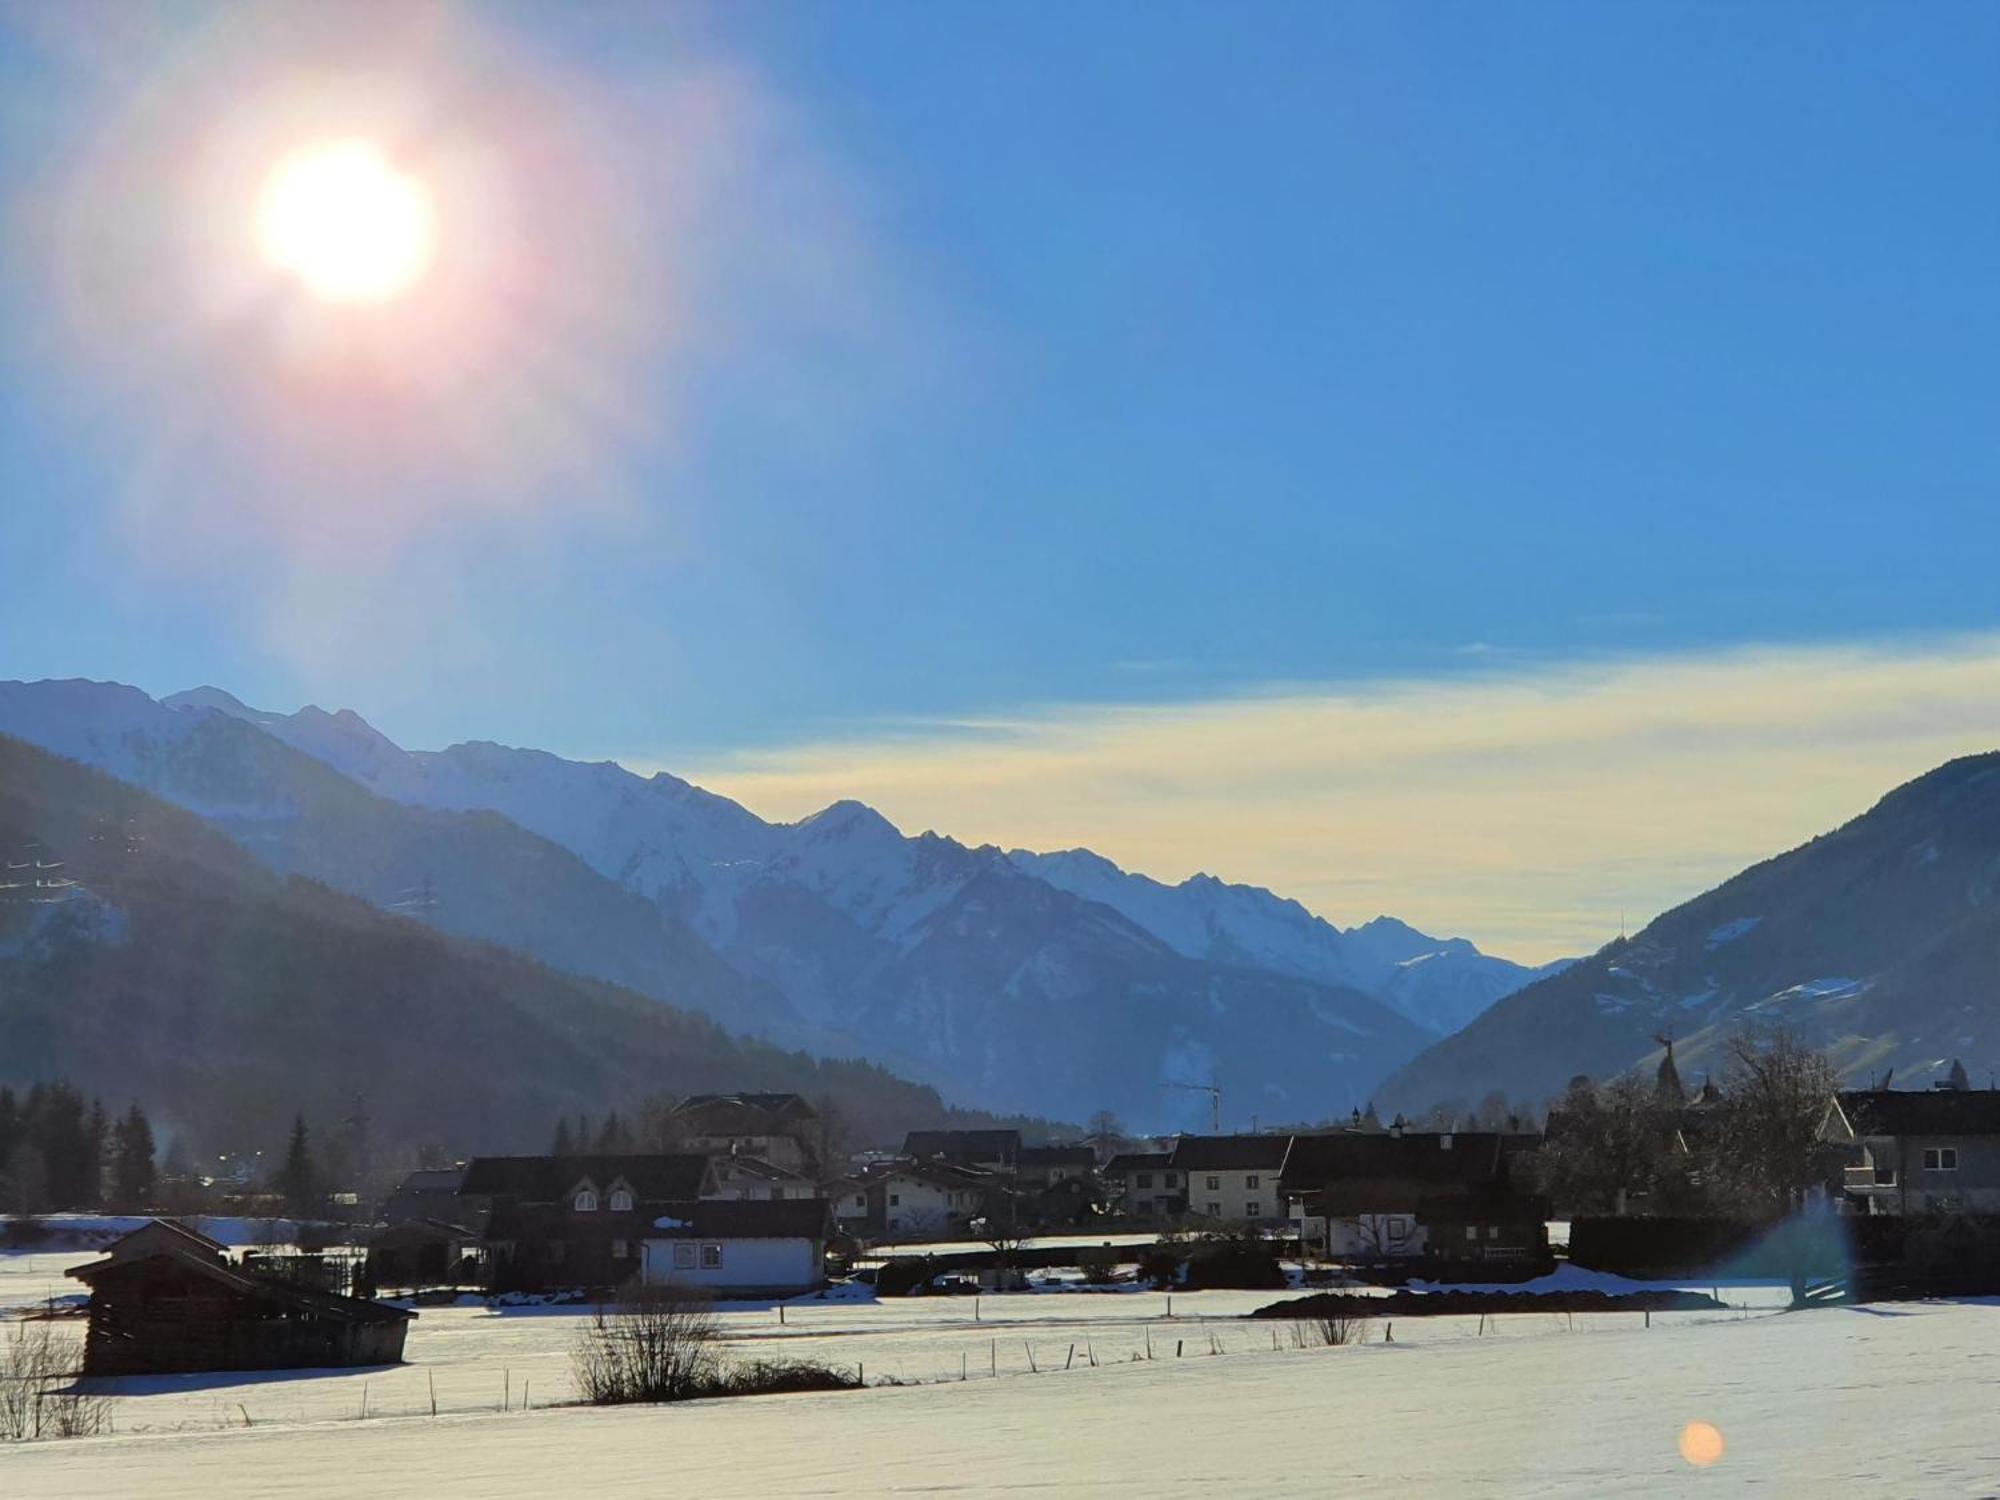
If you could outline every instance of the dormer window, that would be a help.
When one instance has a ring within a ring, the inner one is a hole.
[[[613,1189],[609,1196],[609,1208],[611,1212],[623,1213],[632,1211],[635,1201],[632,1192],[628,1188],[620,1187]]]
[[[584,1188],[575,1195],[573,1202],[574,1211],[581,1213],[596,1212],[599,1206],[598,1195],[594,1189]]]

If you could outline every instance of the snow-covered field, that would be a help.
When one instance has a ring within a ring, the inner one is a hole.
[[[979,1299],[952,1298],[797,1302],[723,1310],[724,1332],[738,1351],[809,1355],[864,1366],[871,1390],[609,1411],[548,1408],[570,1394],[568,1352],[584,1314],[574,1309],[427,1308],[412,1329],[406,1367],[362,1372],[200,1376],[117,1382],[114,1436],[0,1448],[0,1494],[30,1496],[556,1495],[870,1495],[908,1491],[1139,1494],[1655,1495],[1751,1489],[1784,1496],[1993,1494],[2000,1471],[2000,1306],[1927,1304],[1779,1314],[1773,1287],[1723,1286],[1729,1312],[1590,1316],[1520,1315],[1395,1321],[1393,1344],[1377,1322],[1360,1348],[1293,1349],[1285,1326],[1238,1319],[1271,1293],[1175,1293],[1171,1320],[1162,1294],[1053,1291]],[[37,1300],[72,1256],[0,1257],[0,1307]],[[1689,1422],[1709,1422],[1723,1435],[1721,1459],[1699,1470],[1680,1455]]]

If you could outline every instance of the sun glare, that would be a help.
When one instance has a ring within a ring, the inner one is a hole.
[[[279,162],[264,182],[256,209],[258,248],[273,266],[294,275],[312,296],[332,303],[363,304],[386,302],[411,289],[427,271],[435,250],[435,214],[431,194],[418,178],[393,166],[376,146],[360,139],[319,143],[299,149]]]

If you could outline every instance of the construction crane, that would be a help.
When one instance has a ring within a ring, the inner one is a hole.
[[[1209,1096],[1211,1105],[1211,1134],[1221,1134],[1221,1091],[1219,1086],[1167,1081],[1160,1086],[1205,1093]]]

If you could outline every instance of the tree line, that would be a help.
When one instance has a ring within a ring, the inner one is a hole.
[[[10,1087],[0,1087],[0,1213],[24,1214],[88,1210],[137,1213],[152,1208],[157,1182],[154,1135],[144,1111],[135,1103],[114,1118],[100,1100],[89,1100],[68,1082],[35,1084],[20,1096]]]

